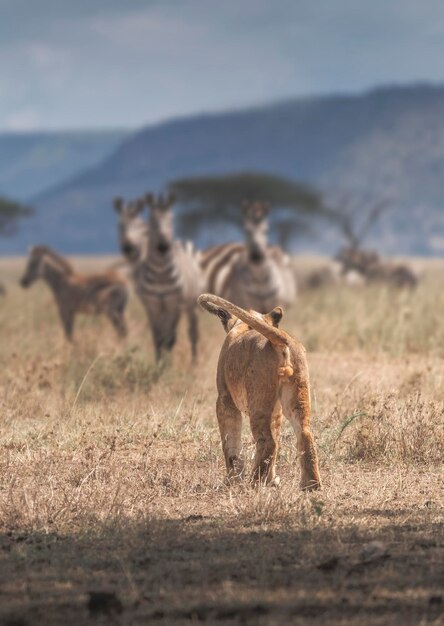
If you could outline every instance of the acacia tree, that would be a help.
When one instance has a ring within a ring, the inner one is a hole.
[[[14,234],[17,229],[19,220],[29,216],[33,213],[32,209],[18,202],[2,197],[0,197],[0,235],[7,236]]]
[[[370,196],[358,198],[350,193],[341,193],[331,194],[327,202],[326,215],[340,231],[347,244],[338,251],[336,258],[342,265],[343,273],[353,269],[365,276],[376,275],[381,269],[381,260],[378,252],[363,247],[363,242],[382,216],[393,204],[393,200],[388,197],[376,199]]]
[[[226,223],[239,226],[242,222],[241,207],[244,200],[259,200],[269,202],[273,207],[273,225],[280,244],[285,248],[295,235],[306,232],[313,218],[323,214],[321,197],[318,192],[307,185],[274,175],[256,172],[246,172],[220,176],[211,176],[179,179],[171,182],[168,187],[177,197],[184,209],[180,216],[182,231],[188,236],[194,235],[206,227]]]
[[[17,202],[6,199],[7,198],[0,197],[0,234],[5,236],[13,234],[17,228],[18,221],[23,218],[31,215],[32,209]],[[0,281],[0,295],[4,295],[7,291]]]
[[[324,216],[328,219],[339,229],[349,248],[353,250],[361,249],[364,241],[380,219],[384,213],[388,211],[393,205],[393,198],[387,196],[382,198],[366,197],[357,197],[356,195],[346,192],[337,192],[332,194],[324,199]]]

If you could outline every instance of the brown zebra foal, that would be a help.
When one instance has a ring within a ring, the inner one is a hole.
[[[128,298],[128,291],[124,280],[116,273],[112,271],[88,275],[76,273],[68,261],[48,247],[44,246],[35,246],[30,251],[27,265],[23,276],[20,282],[22,287],[27,288],[40,278],[44,280],[52,290],[59,312],[66,338],[71,341],[72,337],[75,315],[79,313],[98,315],[104,314],[109,318],[119,337],[123,337],[127,334],[127,330],[124,313]]]

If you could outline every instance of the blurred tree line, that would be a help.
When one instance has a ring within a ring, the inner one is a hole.
[[[391,199],[357,198],[351,193],[336,193],[326,197],[310,185],[271,174],[259,172],[242,172],[221,176],[206,176],[177,179],[168,184],[169,191],[175,193],[179,205],[177,218],[182,236],[199,239],[201,235],[210,232],[215,243],[219,243],[231,226],[230,237],[235,229],[240,231],[242,224],[242,205],[244,201],[253,200],[269,202],[272,207],[271,222],[273,235],[281,246],[288,251],[294,239],[314,232],[316,228],[329,226],[339,230],[342,240],[352,248],[359,248],[371,229],[392,204]],[[13,235],[16,231],[20,220],[33,214],[33,209],[16,201],[0,196],[0,236]]]
[[[33,214],[33,210],[32,209],[18,202],[0,196],[0,235],[4,236],[11,235],[15,233],[20,220]]]

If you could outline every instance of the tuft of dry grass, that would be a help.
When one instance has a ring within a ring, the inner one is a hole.
[[[304,623],[355,624],[438,623],[443,614],[440,572],[444,556],[443,518],[444,384],[442,266],[432,266],[416,292],[389,292],[383,285],[364,289],[331,289],[302,293],[295,308],[287,313],[283,325],[301,339],[308,348],[312,384],[313,426],[318,445],[324,489],[312,495],[300,493],[298,459],[294,436],[286,425],[282,433],[278,467],[282,487],[252,489],[246,483],[227,490],[214,410],[216,361],[224,333],[216,320],[202,314],[200,364],[193,368],[183,326],[171,365],[156,367],[143,312],[134,298],[129,310],[129,339],[118,344],[106,320],[79,319],[74,346],[65,343],[50,294],[42,284],[25,293],[16,284],[22,261],[0,261],[0,277],[8,288],[8,296],[0,301],[0,562],[0,621],[14,623],[88,623],[92,617],[90,595],[100,590],[112,596],[93,610],[96,622],[182,624],[203,621],[214,624],[275,624]],[[244,455],[250,465],[253,451],[248,425],[244,429]],[[111,260],[83,260],[84,268],[102,267]],[[375,539],[384,544],[379,553],[371,547]]]

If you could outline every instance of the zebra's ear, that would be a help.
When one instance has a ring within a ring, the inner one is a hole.
[[[121,213],[121,212],[123,208],[123,201],[122,197],[118,196],[114,198],[113,203],[114,208],[117,213]]]
[[[135,216],[139,214],[143,209],[145,205],[145,202],[143,198],[137,198],[132,205],[132,209],[131,212],[133,216]]]
[[[280,307],[276,307],[269,313],[265,315],[265,317],[274,327],[278,327],[281,320],[282,320],[283,314],[283,309]]]
[[[144,198],[145,202],[149,208],[152,208],[154,204],[154,198],[152,193],[146,193]]]
[[[176,197],[174,193],[175,192],[169,192],[166,202],[167,207],[171,207],[176,201]]]
[[[246,216],[249,210],[250,205],[250,201],[246,199],[244,199],[241,204],[241,211],[244,216]]]

